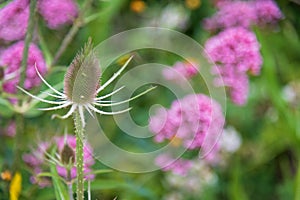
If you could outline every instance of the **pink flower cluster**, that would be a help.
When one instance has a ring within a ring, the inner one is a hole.
[[[199,70],[197,65],[195,63],[185,62],[176,62],[172,68],[168,68],[164,69],[162,73],[166,80],[177,81],[182,81],[184,77],[185,78],[188,79],[193,77],[193,76],[197,75],[198,71]]]
[[[257,40],[255,34],[241,27],[235,28],[229,28],[207,40],[205,47],[206,52],[212,61],[217,64],[213,72],[219,75],[216,81],[216,86],[227,86],[230,91],[230,95],[233,102],[239,105],[243,105],[247,102],[248,92],[248,79],[247,72],[251,73],[253,75],[259,75],[262,63],[262,59],[259,51],[260,49],[260,45]]]
[[[208,40],[205,45],[206,52],[213,62],[217,64],[213,71],[218,77],[216,80],[216,86],[226,86],[229,90],[230,95],[233,102],[238,105],[243,105],[247,102],[249,86],[248,72],[253,75],[259,75],[262,63],[262,59],[259,50],[261,49],[254,33],[250,32],[250,27],[253,25],[262,25],[271,24],[276,22],[283,17],[281,11],[273,0],[251,0],[247,1],[233,0],[221,0],[216,4],[219,10],[213,17],[206,19],[204,23],[207,30],[221,30],[222,32]]]
[[[56,163],[56,168],[59,175],[64,178],[68,181],[69,178],[74,179],[76,178],[76,161],[74,156],[74,164],[70,171],[71,177],[67,177],[68,172],[66,167],[61,160],[63,156],[62,154],[65,146],[66,145],[72,150],[75,157],[76,144],[76,140],[75,136],[71,135],[67,135],[65,136],[55,137],[52,141],[48,142],[40,142],[37,149],[33,149],[31,153],[23,155],[23,159],[26,164],[33,170],[33,175],[30,179],[32,183],[37,184],[41,187],[45,187],[50,185],[52,183],[48,179],[44,178],[38,178],[37,175],[45,170],[47,163],[46,158],[51,159],[46,154],[47,151],[49,154],[49,149],[54,146],[58,151],[59,157],[56,159],[59,159],[59,163]],[[84,168],[85,178],[88,180],[93,180],[95,176],[94,174],[91,174],[91,166],[95,163],[94,159],[92,155],[93,151],[91,147],[88,143],[85,143],[84,148]]]
[[[215,30],[233,27],[241,27],[248,28],[252,25],[258,24],[259,25],[263,25],[276,22],[283,17],[281,12],[276,4],[273,0],[262,0],[242,1],[228,0],[226,1],[221,1],[218,5],[219,11],[215,15],[210,18],[206,19],[204,22],[205,29],[210,30]]]
[[[0,40],[12,41],[19,40],[24,38],[27,30],[29,17],[29,0],[13,0],[0,10]],[[78,15],[78,9],[76,3],[72,0],[38,0],[38,10],[45,19],[50,28],[57,28],[62,25],[73,21],[73,19]],[[16,93],[16,87],[19,83],[20,75],[20,69],[23,56],[24,42],[20,41],[3,50],[1,47],[0,66],[4,68],[4,78],[3,90],[8,93]],[[41,75],[44,75],[47,70],[45,62],[42,53],[35,44],[30,44],[26,72],[26,78],[24,84],[24,86],[27,90],[39,85],[41,81],[37,75],[35,68],[35,64]],[[11,99],[12,102],[15,102],[15,99]]]
[[[12,41],[21,39],[25,36],[28,24],[29,16],[29,0],[14,0],[8,4],[0,10],[0,39],[8,41]],[[78,14],[78,9],[76,3],[72,0],[38,0],[38,10],[40,14],[44,17],[47,23],[50,28],[57,28],[64,24],[72,22]]]
[[[198,173],[199,168],[204,166],[208,169],[217,166],[221,166],[225,167],[228,161],[228,157],[238,150],[241,145],[242,141],[240,136],[238,132],[232,127],[226,127],[223,131],[219,138],[217,143],[214,147],[204,159],[200,159],[197,157],[193,159],[174,158],[170,155],[166,153],[159,155],[155,160],[155,164],[160,167],[164,171],[170,171],[174,175],[178,175],[182,177],[189,177],[190,173],[196,168]]]
[[[9,123],[5,130],[5,135],[9,137],[14,137],[16,134],[16,125],[15,121],[13,121],[9,122]]]
[[[49,142],[40,142],[37,147],[37,149],[33,149],[31,153],[29,154],[24,154],[23,157],[24,162],[32,169],[32,174],[33,174],[30,178],[31,183],[36,184],[37,184],[41,187],[46,187],[51,185],[51,183],[50,179],[42,177],[42,178],[37,177],[38,174],[43,172],[43,169],[46,157],[45,153],[50,147],[51,146]]]
[[[3,90],[8,93],[16,93],[17,90],[15,86],[19,84],[20,74],[20,69],[23,55],[24,43],[25,42],[21,41],[16,43],[9,47],[1,53],[0,60],[0,66],[4,67],[4,79],[5,81],[3,85]],[[37,74],[35,69],[35,65],[41,74],[43,75],[47,72],[47,68],[41,51],[39,49],[35,44],[30,44],[27,64],[26,73],[26,78],[24,84],[25,89],[30,89],[34,87],[39,85],[41,81]],[[12,77],[9,79],[5,77]]]
[[[85,178],[88,180],[92,180],[96,177],[95,176],[94,174],[91,174],[91,168],[92,166],[95,162],[92,154],[93,152],[91,146],[87,143],[85,143],[83,151],[84,151],[84,168]],[[60,153],[62,152],[64,147],[66,144],[74,151],[74,155],[75,155],[76,147],[76,137],[72,135],[67,135],[66,139],[64,136],[60,137],[58,137],[54,139],[57,146],[58,150]],[[67,170],[64,166],[58,165],[57,168],[58,174],[63,177],[66,178],[67,178]],[[75,179],[76,177],[76,166],[74,165],[71,170],[71,179]]]
[[[16,133],[16,125],[15,121],[11,120],[13,121],[10,121],[2,127],[0,127],[0,137],[3,136],[9,137],[11,138],[15,137]]]
[[[256,0],[254,4],[255,9],[257,18],[257,24],[264,25],[264,24],[273,23],[283,18],[283,15],[280,10],[276,4],[273,0]]]
[[[40,13],[44,18],[46,21],[48,26],[53,29],[57,28],[64,24],[73,22],[73,21],[76,17],[78,14],[78,8],[76,4],[73,0],[39,0],[38,3],[38,9]]]
[[[192,161],[183,159],[182,158],[174,159],[170,156],[166,154],[161,154],[156,158],[155,163],[158,166],[164,171],[170,171],[174,174],[185,176],[191,167],[192,165]]]
[[[202,94],[198,94],[196,95],[192,94],[187,96],[182,99],[174,101],[171,106],[170,110],[158,110],[154,116],[151,116],[149,125],[152,132],[156,134],[155,139],[156,142],[161,142],[168,140],[172,142],[176,141],[181,143],[185,148],[190,149],[199,149],[204,146],[208,149],[211,148],[222,130],[224,122],[224,118],[221,107],[217,102],[206,96]],[[211,142],[211,146],[207,145],[204,145],[204,141]]]
[[[25,36],[28,24],[29,16],[29,0],[15,0],[5,6],[4,8],[0,9],[0,39],[11,41],[22,39]]]

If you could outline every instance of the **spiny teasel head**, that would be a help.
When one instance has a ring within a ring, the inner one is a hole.
[[[82,104],[91,103],[94,99],[97,94],[97,90],[99,85],[99,81],[101,74],[99,63],[99,61],[94,52],[92,42],[90,38],[82,50],[76,55],[68,69],[64,81],[64,87],[65,93],[68,99],[78,104]]]
[[[64,135],[55,137],[46,141],[40,141],[36,147],[32,147],[30,152],[23,154],[22,158],[28,168],[32,170],[32,175],[30,179],[32,184],[37,184],[41,187],[51,186],[51,178],[50,180],[43,177],[39,177],[38,173],[47,172],[50,163],[55,164],[58,175],[66,181],[74,180],[77,176],[76,161],[76,137],[71,134],[66,134]],[[87,180],[93,180],[96,174],[92,173],[95,162],[93,155],[93,149],[89,143],[85,141],[83,148],[84,172],[84,178]],[[55,150],[55,153],[49,153],[53,150]],[[69,170],[70,174],[67,174]]]
[[[60,151],[61,162],[66,165],[71,164],[73,164],[75,161],[75,153],[71,147],[67,144],[65,144],[61,152]]]
[[[91,39],[75,58],[66,73],[64,83],[64,91],[60,92],[48,83],[39,72],[36,66],[36,71],[39,77],[42,81],[52,92],[45,92],[48,96],[55,97],[57,100],[48,100],[32,94],[21,87],[17,86],[22,92],[39,101],[57,106],[44,108],[39,109],[42,110],[47,111],[60,109],[69,107],[69,111],[63,116],[53,115],[52,118],[57,117],[63,119],[70,117],[75,112],[79,112],[81,122],[83,127],[85,127],[85,122],[84,111],[86,110],[90,115],[94,117],[93,112],[100,114],[109,115],[121,114],[130,110],[132,108],[128,108],[123,110],[111,112],[107,112],[97,108],[98,106],[103,107],[110,107],[122,104],[133,100],[147,93],[156,87],[152,87],[147,90],[128,99],[118,102],[113,102],[109,100],[105,100],[121,90],[124,86],[117,89],[116,90],[102,96],[97,97],[98,93],[102,91],[116,79],[124,70],[132,58],[131,56],[127,61],[116,73],[100,86],[99,81],[101,74],[99,63],[95,52],[92,48]]]

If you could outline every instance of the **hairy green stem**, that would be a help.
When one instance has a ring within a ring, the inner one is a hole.
[[[73,196],[73,190],[72,183],[71,172],[71,168],[67,169],[67,179],[68,183],[67,183],[69,198],[69,200],[73,200],[74,199]]]
[[[72,183],[70,183],[66,186],[68,186],[69,200],[73,200],[74,199],[73,196],[73,190]]]
[[[84,126],[83,128],[82,123],[78,109],[74,114],[74,120],[76,135],[76,159],[77,179],[77,188],[76,192],[77,194],[77,200],[83,200],[84,198],[84,180],[83,167],[84,163],[83,156],[83,142]]]
[[[26,75],[27,60],[28,60],[29,47],[32,40],[34,30],[35,20],[35,16],[36,6],[37,0],[30,0],[30,13],[28,25],[27,29],[27,33],[25,39],[25,43],[23,51],[23,57],[21,65],[21,72],[19,84],[21,86],[23,85]]]
[[[24,132],[24,118],[22,114],[18,113],[16,115],[16,120],[15,118],[16,124],[16,134],[14,146],[14,157],[13,164],[12,168],[14,172],[18,171],[20,167],[21,156],[21,152],[22,146],[21,148],[23,134]]]
[[[72,27],[71,28],[63,40],[62,43],[57,51],[51,64],[51,66],[55,65],[66,49],[72,41],[75,36],[79,30],[84,24],[84,15],[85,13],[91,5],[92,1],[93,0],[86,0],[86,1],[78,16],[75,20]]]
[[[37,0],[31,0],[30,3],[30,14],[28,24],[27,33],[25,39],[25,43],[23,51],[23,55],[20,72],[20,76],[19,85],[22,87],[26,77],[26,71],[28,56],[29,48],[33,33],[35,21],[35,13]],[[16,136],[14,150],[14,160],[13,165],[12,167],[15,172],[19,169],[19,165],[21,158],[21,145],[22,139],[24,132],[24,117],[22,113],[17,113],[16,116]],[[21,93],[21,91],[18,92]],[[21,101],[18,102],[21,103]]]

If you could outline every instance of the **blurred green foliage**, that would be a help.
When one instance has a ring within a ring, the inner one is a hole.
[[[279,22],[278,26],[264,29],[256,28],[255,32],[261,45],[261,52],[264,60],[261,75],[251,79],[251,89],[248,104],[240,108],[228,101],[226,113],[227,124],[234,126],[242,136],[243,143],[239,151],[232,156],[226,169],[215,169],[218,176],[218,182],[214,187],[205,188],[200,196],[186,199],[200,199],[211,200],[215,199],[244,200],[253,199],[260,200],[275,200],[300,199],[300,115],[299,111],[300,101],[293,106],[283,99],[283,88],[292,82],[300,82],[300,5],[292,1],[284,0],[276,1],[284,14],[284,19]],[[83,45],[88,37],[92,37],[96,45],[110,36],[125,30],[149,25],[152,18],[159,15],[168,4],[178,4],[183,6],[189,15],[187,26],[181,31],[203,44],[210,35],[203,28],[201,23],[204,18],[212,15],[215,11],[211,1],[203,0],[199,8],[191,10],[185,7],[184,1],[178,0],[145,0],[146,8],[142,13],[134,13],[130,8],[131,1],[125,0],[117,0],[107,1],[93,0],[92,9],[86,13],[87,19],[92,20],[81,28],[78,33],[57,64],[52,68],[47,78],[51,84],[57,84],[61,82],[66,68],[76,53]],[[116,197],[123,200],[156,200],[173,190],[166,185],[163,172],[156,171],[151,173],[141,174],[130,174],[118,172],[97,175],[97,179],[92,184],[92,193],[93,199],[112,199]],[[21,151],[26,152],[41,139],[48,139],[58,134],[63,134],[65,128],[72,127],[72,120],[50,120],[52,112],[39,113],[33,109],[32,113],[25,118],[25,131]],[[175,97],[168,90],[161,88],[131,102],[134,108],[131,112],[133,119],[139,124],[144,125],[148,123],[148,110],[154,101],[168,107]],[[114,143],[126,149],[151,149],[154,144],[150,141],[132,141],[118,129],[111,117],[100,116],[99,119],[105,130]],[[39,31],[42,36],[40,45],[49,63],[53,57],[69,27],[65,27],[57,31],[47,29],[43,21],[39,20]],[[55,199],[55,194],[53,188],[46,188],[40,189],[29,182],[29,171],[22,167],[23,185],[20,199]],[[0,170],[10,169],[13,161],[13,150],[14,138],[0,136]],[[7,101],[0,99],[0,122],[2,128],[14,117]],[[158,56],[158,61],[172,66],[177,58],[172,55],[163,53]],[[0,180],[0,199],[7,199],[8,182]],[[106,80],[120,66],[116,64],[103,73],[102,80]],[[141,51],[136,53],[142,57],[147,55],[150,59],[153,54]],[[97,163],[95,168],[107,168],[100,163]],[[40,103],[36,107],[47,106]],[[110,91],[114,84],[105,90]],[[81,6],[84,1],[78,1]],[[74,130],[68,128],[69,133]],[[160,100],[156,99],[159,94]]]

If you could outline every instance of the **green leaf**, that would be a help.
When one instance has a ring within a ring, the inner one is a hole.
[[[11,117],[14,113],[14,109],[11,103],[7,100],[0,97],[0,115],[4,116],[5,117]]]
[[[294,189],[295,193],[295,198],[293,199],[297,200],[300,200],[300,169],[299,165],[300,163],[298,164],[297,175],[295,181],[295,189],[294,187],[295,191]]]
[[[243,186],[241,182],[241,176],[242,172],[241,171],[242,169],[238,161],[235,161],[235,163],[233,167],[232,174],[231,181],[229,185],[229,199],[236,200],[248,200],[248,197]]]
[[[108,173],[113,172],[113,170],[107,169],[103,169],[99,170],[95,170],[89,173],[90,174],[95,174],[93,175]]]
[[[42,30],[41,30],[40,26],[36,26],[38,27],[39,43],[43,53],[48,67],[50,67],[50,65],[53,59],[53,57],[47,45],[43,36]]]
[[[69,200],[69,198],[66,185],[64,185],[57,172],[55,164],[51,163],[50,169],[52,176],[53,183],[56,197],[57,200]],[[53,149],[52,153],[52,156],[54,156],[56,149]]]
[[[127,187],[126,183],[119,180],[96,180],[91,183],[91,189],[94,190],[98,190],[111,189],[118,188],[118,189],[122,188]]]

